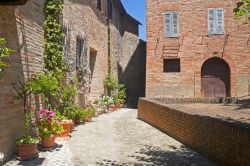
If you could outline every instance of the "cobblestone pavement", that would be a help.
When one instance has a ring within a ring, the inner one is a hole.
[[[97,118],[93,119],[93,122],[83,125],[78,126],[73,133],[71,140],[58,142],[59,146],[54,150],[50,152],[44,152],[40,153],[40,158],[31,162],[19,162],[14,160],[6,164],[6,166],[19,165],[38,165],[55,166],[53,165],[62,166],[73,166],[116,165],[135,165],[176,166],[214,166],[215,164],[199,154],[191,150],[182,144],[156,129],[137,119],[137,111],[132,109],[122,109],[116,112],[102,115]]]

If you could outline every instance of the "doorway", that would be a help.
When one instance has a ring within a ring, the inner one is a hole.
[[[203,97],[230,97],[230,68],[228,64],[223,59],[217,58],[210,58],[212,59],[208,59],[203,65],[201,71],[201,91],[203,95]]]

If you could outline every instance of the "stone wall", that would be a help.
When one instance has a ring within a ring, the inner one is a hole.
[[[201,68],[203,63],[210,58],[214,57],[218,57],[226,61],[230,67],[231,73],[231,96],[248,96],[250,75],[250,52],[249,41],[250,25],[243,25],[244,20],[235,20],[233,14],[233,10],[236,5],[237,0],[227,0],[229,1],[220,0],[216,1],[212,0],[200,0],[196,1],[184,0],[165,0],[159,1],[151,0],[147,0],[147,67],[146,96],[149,97],[163,96],[170,97],[202,97],[201,86]],[[225,13],[225,35],[208,36],[207,13],[208,8],[223,8]],[[176,38],[166,38],[164,35],[164,25],[163,12],[169,10],[179,11],[179,24],[180,36]],[[163,73],[163,58],[180,58],[181,64],[181,73]]]
[[[233,166],[238,165],[247,166],[250,162],[250,135],[249,124],[233,122],[234,121],[228,121],[204,115],[199,117],[199,115],[181,111],[173,109],[167,106],[163,103],[158,102],[153,100],[145,99],[139,99],[139,107],[138,118],[146,122],[162,131],[186,145],[190,147],[208,157],[216,161],[221,165],[229,165]]]

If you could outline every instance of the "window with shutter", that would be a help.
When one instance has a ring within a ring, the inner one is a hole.
[[[213,9],[208,9],[208,33],[209,35],[218,34],[224,34],[224,10],[220,8],[217,8]]]
[[[165,30],[164,30],[165,32],[165,36],[168,37],[178,37],[179,35],[179,13],[175,11],[168,11],[164,13],[164,20],[165,28],[164,26]]]

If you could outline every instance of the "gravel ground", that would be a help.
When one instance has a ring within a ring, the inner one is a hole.
[[[191,150],[179,142],[147,124],[137,119],[137,110],[129,109],[122,109],[113,113],[105,114],[93,119],[93,122],[83,125],[77,126],[70,140],[58,142],[58,148],[50,152],[44,152],[40,153],[40,158],[36,160],[27,162],[21,162],[13,160],[6,164],[6,166],[19,165],[38,165],[55,166],[53,165],[62,166],[68,166],[115,165],[131,165],[178,166],[214,166],[215,164],[195,151]]]

